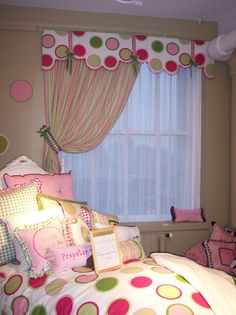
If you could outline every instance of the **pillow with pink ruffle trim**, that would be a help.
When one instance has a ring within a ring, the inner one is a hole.
[[[190,209],[179,209],[172,206],[170,210],[171,211],[172,221],[175,222],[205,222],[206,220],[204,216],[203,210],[202,208]]]

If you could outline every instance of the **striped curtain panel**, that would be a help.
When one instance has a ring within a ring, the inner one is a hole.
[[[43,71],[44,81],[44,85],[46,120],[46,124],[50,127],[50,131],[59,145],[62,151],[71,153],[88,151],[96,147],[110,131],[121,114],[129,96],[136,78],[132,64],[120,63],[119,67],[113,71],[108,71],[102,68],[98,70],[92,70],[87,67],[84,61],[73,60],[71,73],[67,69],[65,61],[56,62],[55,66],[50,71]],[[60,164],[57,154],[44,142],[43,167],[49,172],[60,172]]]

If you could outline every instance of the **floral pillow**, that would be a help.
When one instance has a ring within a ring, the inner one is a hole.
[[[48,220],[31,226],[27,226],[23,229],[16,229],[14,232],[15,236],[17,239],[23,252],[24,252],[25,258],[30,267],[29,271],[29,275],[34,278],[40,277],[43,274],[49,269],[48,260],[47,262],[46,253],[49,247],[65,247],[71,244],[67,244],[64,234],[62,220],[57,217],[53,217]]]
[[[86,202],[82,201],[76,201],[65,199],[55,197],[50,195],[40,193],[42,194],[37,194],[37,198],[39,209],[43,210],[54,206],[58,206],[59,205],[62,209],[63,212],[66,217],[77,216],[81,216],[88,226],[90,229],[91,227],[91,215]]]
[[[98,223],[106,225],[115,225],[119,224],[119,218],[115,215],[110,214],[106,214],[93,210],[91,210],[91,222],[92,228],[96,228],[96,224]]]
[[[208,267],[213,268],[224,271],[229,274],[232,274],[232,270],[231,266],[232,262],[236,259],[235,255],[236,245],[234,242],[228,242],[211,240],[207,240],[203,242],[206,250],[208,263]]]

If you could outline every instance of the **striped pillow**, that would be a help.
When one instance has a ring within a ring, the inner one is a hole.
[[[146,256],[143,248],[140,242],[136,239],[130,239],[132,240],[123,241],[119,242],[120,249],[122,253],[122,256],[123,262],[130,260],[137,259],[142,259],[146,258]]]
[[[38,206],[36,196],[39,191],[40,184],[38,180],[21,186],[0,192],[0,219],[5,219],[6,218],[11,215],[19,214],[25,212],[29,212],[38,210]],[[2,220],[0,222],[0,265],[2,265],[15,260],[15,249],[6,225]]]

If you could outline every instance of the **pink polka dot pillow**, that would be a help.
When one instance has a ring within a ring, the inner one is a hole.
[[[69,199],[73,199],[73,195],[72,174],[70,173],[64,173],[62,174],[34,174],[18,175],[14,175],[4,174],[4,180],[8,188],[14,187],[16,185],[26,183],[33,179],[39,179],[41,183],[41,192],[47,194],[57,197]]]
[[[213,226],[212,232],[210,238],[211,240],[222,241],[229,242],[233,242],[235,237],[234,236],[234,235],[225,231],[218,225],[214,222],[213,223],[212,222]]]
[[[233,271],[230,265],[231,265],[236,258],[236,247],[235,249],[236,244],[233,242],[228,242],[211,240],[207,240],[203,242],[206,249],[208,263],[208,267],[213,268],[224,271],[229,274],[233,274]]]
[[[89,245],[75,245],[77,246],[57,247],[50,247],[46,253],[46,256],[51,265],[50,271],[55,272],[60,272],[70,268],[77,267],[86,266],[87,261],[88,259],[92,254],[91,246]]]
[[[203,213],[203,209],[202,208],[194,209],[179,209],[172,206],[170,210],[171,211],[172,221],[175,222],[205,222],[206,220]]]

